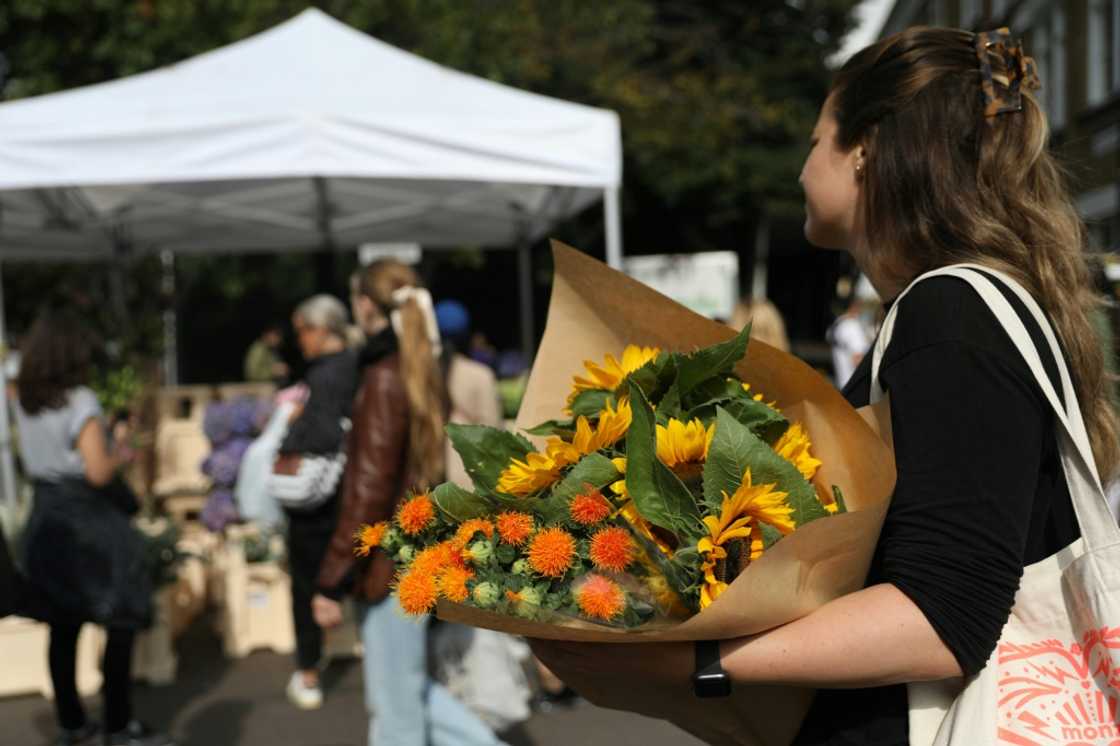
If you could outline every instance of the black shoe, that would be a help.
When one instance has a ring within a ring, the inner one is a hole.
[[[62,729],[56,741],[56,746],[95,746],[101,733],[99,724],[92,722],[88,722],[83,727],[76,729]]]
[[[105,733],[104,746],[175,746],[175,742],[170,736],[153,730],[141,722],[133,720],[122,730],[115,733]]]

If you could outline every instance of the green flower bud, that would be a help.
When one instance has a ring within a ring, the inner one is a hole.
[[[514,611],[518,616],[529,619],[535,618],[540,609],[540,605],[542,600],[541,594],[533,586],[526,586],[517,593],[518,599],[514,605]]]
[[[388,529],[382,538],[381,547],[389,553],[395,552],[404,542],[404,537],[397,527],[393,526]]]
[[[487,562],[493,554],[493,543],[487,540],[479,540],[470,545],[467,552],[472,562],[476,564],[482,564]]]
[[[533,571],[527,559],[522,558],[515,561],[512,565],[511,570],[513,574],[527,577],[531,576]]]
[[[415,549],[413,545],[409,544],[404,544],[399,550],[396,555],[396,561],[403,564],[410,564],[415,555]]]
[[[483,582],[476,585],[473,590],[472,595],[474,601],[480,608],[490,608],[498,601],[500,593],[498,588],[493,582]]]

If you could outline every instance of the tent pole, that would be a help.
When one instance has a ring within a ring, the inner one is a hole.
[[[0,349],[3,353],[0,357],[0,476],[4,502],[14,503],[17,499],[11,432],[9,414],[8,387],[6,365],[10,350],[8,346],[4,314],[4,302],[2,276],[0,276]]]
[[[614,269],[621,270],[622,266],[623,253],[621,229],[619,191],[619,187],[609,187],[604,190],[604,206],[606,229],[606,252],[607,264]]]
[[[166,250],[160,253],[162,269],[162,276],[161,281],[163,298],[166,305],[162,313],[163,335],[163,384],[169,386],[178,386],[177,327],[177,316],[175,298],[175,276],[174,253]]]
[[[521,322],[520,326],[521,336],[521,348],[527,365],[531,365],[534,355],[534,343],[535,335],[532,292],[531,239],[526,235],[519,240],[517,249],[518,255],[518,264],[519,298]]]

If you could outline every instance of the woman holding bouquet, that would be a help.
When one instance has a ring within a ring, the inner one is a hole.
[[[795,744],[908,744],[908,682],[959,680],[983,670],[1009,616],[1024,568],[1063,549],[1080,535],[1055,437],[1055,418],[1040,386],[995,316],[967,282],[943,275],[921,281],[903,300],[878,375],[890,398],[898,480],[865,587],[789,624],[752,637],[703,644],[734,686],[753,684],[791,685],[821,689]],[[1060,337],[1102,480],[1116,474],[1117,423],[1106,392],[1102,352],[1087,315],[1097,304],[1083,250],[1083,231],[1059,170],[1047,148],[1047,118],[1028,89],[1038,85],[1031,60],[1000,34],[914,27],[858,52],[840,71],[817,121],[801,180],[806,197],[806,237],[818,247],[848,250],[888,303],[926,271],[958,263],[979,264],[1013,277],[1041,305]],[[657,681],[687,697],[697,651],[693,644],[613,646],[537,642],[533,648],[560,675],[617,677],[619,682]],[[1035,319],[1013,292],[995,283],[1027,328],[1058,391],[1058,366]],[[862,362],[843,393],[855,407],[870,402],[871,355]]]
[[[372,262],[359,278],[357,295],[352,300],[354,316],[369,339],[359,355],[359,387],[353,403],[353,424],[339,518],[318,576],[318,593],[312,602],[317,623],[326,628],[341,622],[338,600],[347,589],[356,595],[363,650],[367,709],[371,710],[369,744],[403,746],[492,746],[501,743],[483,722],[427,674],[426,624],[406,618],[390,588],[394,570],[392,558],[376,549],[368,561],[356,563],[352,540],[360,525],[389,519],[407,489],[435,485],[443,475],[445,400],[439,369],[439,336],[430,296],[410,267],[393,259]]]

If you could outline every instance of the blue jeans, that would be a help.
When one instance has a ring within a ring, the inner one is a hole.
[[[418,620],[407,617],[393,595],[377,605],[356,604],[364,652],[363,665],[366,707],[370,715],[369,746],[504,746],[487,725],[441,685],[429,678],[427,671],[427,617]]]

